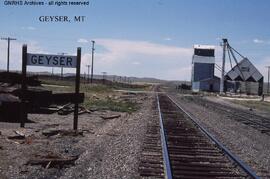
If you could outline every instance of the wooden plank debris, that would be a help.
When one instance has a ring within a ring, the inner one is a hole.
[[[8,136],[7,139],[9,141],[11,141],[17,144],[32,144],[33,142],[33,137],[28,136],[28,137],[23,136],[19,135],[15,135],[17,136]]]
[[[10,72],[0,72],[0,82],[4,83],[15,84],[21,84],[22,80],[22,75],[20,73]],[[28,85],[33,86],[40,86],[41,82],[38,80],[37,76],[27,76],[26,81]]]
[[[120,113],[119,115],[103,116],[100,116],[102,119],[107,120],[121,117]]]
[[[83,131],[71,130],[60,130],[54,129],[56,130],[51,130],[42,132],[43,135],[49,137],[57,135],[64,136],[83,136]]]
[[[8,139],[13,140],[24,140],[25,138],[25,136],[17,135],[15,136],[8,136]]]
[[[68,165],[74,165],[76,160],[80,157],[78,156],[64,156],[53,154],[48,154],[45,156],[39,156],[35,158],[29,160],[26,164],[29,165],[41,165],[47,169],[50,168],[62,168]]]

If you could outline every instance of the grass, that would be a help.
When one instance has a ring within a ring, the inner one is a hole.
[[[110,99],[100,99],[98,100],[85,100],[84,104],[83,105],[87,108],[105,109],[107,109],[113,111],[122,112],[126,112],[130,113],[134,112],[138,110],[138,106],[137,103],[132,102],[128,101],[117,101]]]
[[[70,86],[70,87],[75,85],[75,82],[71,81],[64,80],[60,80],[46,79],[42,79],[40,80],[42,84],[52,85],[61,86]]]
[[[114,90],[115,89],[120,89],[120,87],[116,86],[111,86],[100,84],[90,84],[92,85],[81,83],[80,88],[80,92],[85,93],[85,99],[83,104],[82,105],[87,108],[103,109],[120,112],[124,112],[131,113],[136,111],[140,108],[139,107],[136,102],[126,101],[121,101],[114,99],[108,98],[108,96],[111,96],[117,94]],[[75,85],[73,81],[66,81],[46,79],[42,79],[42,84],[44,84],[45,89],[53,91],[55,93],[74,92],[75,90]],[[144,87],[143,85],[141,89],[145,89],[145,85]],[[97,99],[93,97],[93,96],[97,97]],[[129,89],[132,90],[132,88]]]
[[[45,88],[54,92],[74,92],[75,90],[75,82],[71,81],[52,80],[51,80],[41,80],[42,83]],[[102,84],[96,85],[97,84],[91,85],[81,83],[80,86],[80,92],[91,93],[108,93],[112,91],[113,89],[110,87]]]
[[[150,90],[150,86],[144,85],[140,85],[142,86],[138,86],[131,88],[133,87],[126,87],[118,86],[114,86],[114,89],[121,90],[137,91],[149,91]]]
[[[109,93],[113,92],[113,88],[112,87],[100,84],[97,85],[93,84],[95,85],[82,84],[80,89],[81,89],[82,92],[93,93]]]

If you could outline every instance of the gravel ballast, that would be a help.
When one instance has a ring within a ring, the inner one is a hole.
[[[154,98],[153,94],[136,94],[136,100],[140,106],[138,111],[130,114],[122,112],[114,112],[106,110],[95,111],[90,114],[83,114],[79,116],[79,130],[84,135],[65,135],[61,134],[53,135],[48,137],[44,135],[54,130],[65,130],[72,129],[73,119],[73,114],[62,116],[55,114],[29,114],[29,118],[37,123],[26,123],[26,129],[18,128],[19,124],[0,123],[0,129],[1,133],[0,138],[0,178],[64,178],[139,178],[138,169],[142,147],[142,144],[148,123],[154,120],[158,120],[153,109],[153,102]],[[54,155],[67,157],[74,156],[79,156],[73,165],[69,165],[61,167],[53,167],[51,163],[45,167],[38,165],[28,165],[29,160],[35,158]],[[8,136],[16,135],[14,131],[20,131],[28,137],[21,143],[8,139]],[[115,118],[103,119],[102,116],[116,116]]]
[[[215,111],[211,109],[196,104],[196,100],[189,100],[181,95],[174,95],[174,97],[179,104],[187,111],[193,115],[198,121],[202,125],[222,143],[231,151],[252,168],[260,177],[265,178],[270,178],[270,144],[269,135],[260,132],[249,126],[242,123],[236,121],[228,117],[229,115],[222,114]]]

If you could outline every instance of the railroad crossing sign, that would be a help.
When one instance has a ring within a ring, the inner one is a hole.
[[[38,66],[55,67],[72,68],[76,68],[76,76],[75,89],[75,93],[76,97],[79,97],[80,80],[80,76],[81,54],[81,48],[77,48],[77,56],[56,55],[42,54],[37,54],[27,53],[27,45],[23,45],[22,50],[22,87],[21,85],[22,90],[22,94],[26,94],[27,86],[26,82],[26,78],[27,66]],[[22,95],[22,99],[21,122],[21,127],[24,127],[27,119],[27,113],[26,100],[24,95]],[[74,107],[74,116],[73,129],[77,131],[78,125],[78,100],[75,100]]]

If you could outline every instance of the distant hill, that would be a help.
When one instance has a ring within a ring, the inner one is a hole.
[[[107,80],[120,82],[124,83],[128,83],[130,82],[135,83],[133,82],[140,83],[164,83],[169,82],[179,84],[177,83],[181,83],[181,81],[171,81],[163,80],[155,78],[147,77],[132,77],[113,75],[104,75],[106,76],[100,75],[94,75],[94,79],[101,79],[105,78]],[[43,72],[27,72],[28,74],[35,75],[52,76],[52,73],[45,71]],[[75,73],[64,73],[63,76],[66,77],[70,77],[75,76]],[[53,76],[59,76],[59,78],[61,74],[59,73],[54,73]],[[81,74],[81,77],[84,78],[84,77],[87,78],[87,74]],[[21,73],[18,71],[13,71],[16,72]]]

